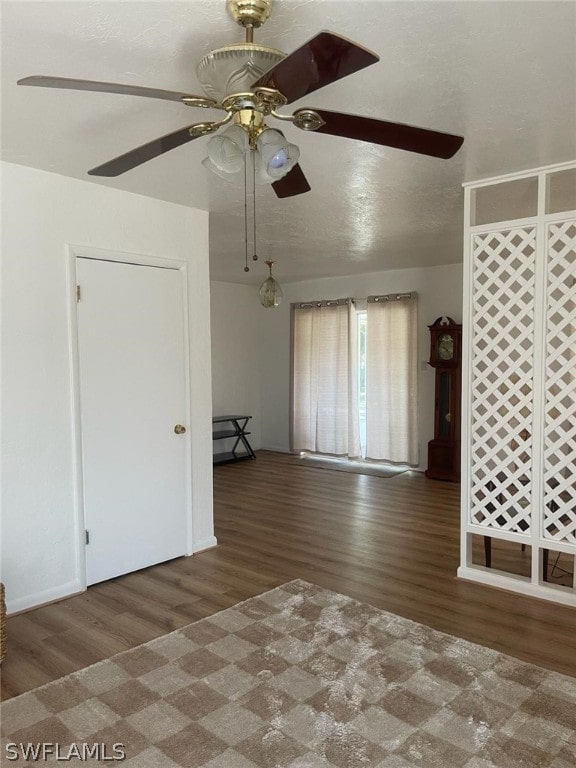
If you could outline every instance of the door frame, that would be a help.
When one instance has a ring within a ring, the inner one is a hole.
[[[86,524],[83,489],[82,431],[81,416],[79,340],[77,306],[77,274],[76,265],[79,258],[122,263],[176,270],[180,273],[183,303],[183,326],[185,386],[185,417],[188,428],[184,436],[186,448],[186,475],[185,479],[186,493],[186,556],[194,553],[194,536],[192,514],[192,475],[190,377],[190,345],[187,262],[179,259],[163,258],[140,254],[121,252],[67,243],[66,250],[68,307],[69,353],[71,386],[72,446],[74,524],[74,538],[76,545],[74,556],[77,579],[82,591],[87,590],[86,555],[86,543],[85,538]]]

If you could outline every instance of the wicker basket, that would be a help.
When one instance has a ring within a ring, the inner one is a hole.
[[[5,593],[4,584],[0,583],[0,663],[4,660],[6,652],[6,616]]]

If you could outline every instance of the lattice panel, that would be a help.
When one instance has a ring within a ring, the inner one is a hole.
[[[473,260],[472,380],[471,425],[472,434],[471,457],[471,499],[470,522],[494,530],[528,534],[531,523],[531,511],[534,297],[536,236],[534,227],[475,235],[472,242]]]
[[[552,224],[548,228],[546,358],[546,382],[544,456],[544,517],[543,532],[544,538],[565,543],[576,543],[576,221]]]

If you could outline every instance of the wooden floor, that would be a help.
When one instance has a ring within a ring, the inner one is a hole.
[[[215,520],[219,547],[189,558],[183,558],[95,586],[84,594],[8,619],[8,655],[3,666],[3,697],[10,697],[170,631],[297,577],[354,597],[406,617],[555,670],[576,676],[576,610],[459,580],[455,576],[459,558],[459,486],[431,480],[418,473],[407,473],[387,479],[304,466],[297,457],[260,451],[257,460],[215,468]]]

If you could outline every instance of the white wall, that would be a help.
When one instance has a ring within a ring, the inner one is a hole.
[[[74,501],[73,424],[71,405],[71,369],[68,320],[69,290],[66,273],[66,243],[164,258],[187,260],[189,273],[192,441],[192,519],[195,550],[213,544],[212,499],[210,350],[208,252],[208,213],[13,164],[2,163],[3,377],[2,580],[6,583],[8,610],[20,610],[82,590],[83,575],[76,561],[78,538],[75,533],[77,518]]]
[[[262,448],[283,451],[289,451],[290,326],[290,302],[349,297],[364,299],[369,295],[411,291],[417,291],[419,299],[419,357],[420,363],[419,392],[419,422],[420,468],[425,469],[427,462],[427,443],[433,437],[434,369],[423,364],[429,357],[429,332],[427,327],[439,316],[450,315],[457,323],[462,321],[462,265],[448,265],[423,269],[392,270],[354,276],[313,280],[283,285],[284,299],[280,307],[269,313],[261,326]]]
[[[212,281],[210,285],[211,293],[212,380],[213,415],[244,414],[253,416],[248,426],[251,433],[248,439],[255,450],[261,445],[260,418],[261,391],[260,378],[259,324],[268,311],[261,306],[257,287]],[[214,445],[217,452],[230,449],[231,445]]]

